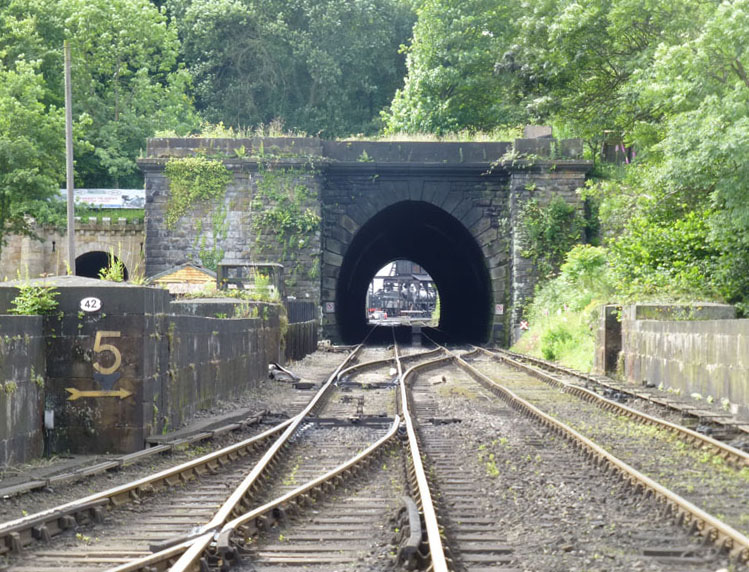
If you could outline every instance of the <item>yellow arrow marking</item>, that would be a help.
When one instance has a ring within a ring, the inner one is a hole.
[[[83,391],[72,388],[65,388],[66,391],[70,393],[70,396],[66,400],[73,401],[83,397],[119,397],[120,399],[124,399],[134,394],[133,393],[124,389],[106,391],[102,390],[87,390]]]

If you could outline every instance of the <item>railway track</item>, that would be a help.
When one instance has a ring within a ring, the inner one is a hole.
[[[402,529],[418,528],[420,523],[410,522],[402,510],[418,503],[403,498],[406,480],[397,432],[400,421],[399,415],[387,416],[387,434],[373,434],[374,421],[384,417],[368,418],[365,413],[353,427],[337,427],[336,447],[324,444],[330,441],[322,430],[311,425],[306,433],[307,441],[300,444],[265,495],[266,504],[228,524],[218,537],[217,550],[225,560],[237,561],[239,570],[275,571],[280,570],[382,570],[396,566],[398,559],[405,561],[412,559],[423,540],[420,533],[414,539],[404,538],[404,550],[398,553],[391,540]],[[364,361],[341,372],[338,384],[342,395],[353,397],[345,403],[360,402],[358,392],[373,396],[363,403],[376,403],[376,409],[396,409],[396,384],[402,361],[411,362],[429,359],[439,352],[425,352],[407,356],[394,362],[394,357]],[[351,411],[340,409],[341,400],[330,397],[331,406],[321,411],[321,416],[336,412],[343,420],[351,417]],[[340,477],[362,467],[362,461],[368,463],[366,477],[357,481]],[[303,516],[295,519],[284,518],[290,508]],[[356,454],[355,448],[371,443],[366,453]],[[310,507],[309,491],[318,491],[314,505]],[[291,480],[305,482],[299,488],[292,488]],[[269,526],[268,517],[275,523]]]
[[[749,532],[749,455],[728,445],[686,429],[637,412],[578,387],[558,383],[549,384],[480,357],[473,360],[473,366],[492,379],[501,374],[504,387],[605,448],[609,452],[687,501],[711,514],[720,515],[719,520],[746,539]],[[697,518],[701,528],[710,528],[707,518]],[[728,533],[722,541],[733,545]],[[720,536],[718,529],[711,535]]]
[[[741,521],[741,509],[714,518],[655,481],[663,475],[644,476],[591,440],[602,438],[603,430],[584,435],[580,428],[562,423],[566,412],[590,406],[579,417],[593,426],[594,410],[621,423],[630,418],[582,402],[556,384],[541,383],[476,352],[412,349],[408,356],[394,349],[356,347],[312,396],[304,410],[243,449],[218,460],[195,459],[199,464],[162,478],[163,484],[145,483],[81,501],[0,526],[0,551],[10,558],[11,569],[49,569],[180,570],[235,569],[271,572],[286,570],[345,570],[376,571],[419,568],[440,571],[585,570],[714,570],[727,564],[727,552],[739,563],[749,560],[749,542],[741,531],[725,524],[731,517]],[[643,446],[628,439],[605,444],[624,456]],[[726,474],[744,477],[739,463],[702,449],[723,463]],[[674,514],[693,526],[686,529],[668,524]],[[697,495],[717,496],[719,492],[694,485]],[[57,536],[59,542],[42,546],[38,541]],[[181,496],[154,496],[160,488]],[[553,416],[543,414],[538,406],[553,410]]]
[[[526,376],[519,380],[513,378],[512,372],[492,370],[490,376],[473,368],[460,358],[456,358],[457,362],[486,387],[525,414],[537,419],[543,426],[565,437],[597,465],[604,467],[618,478],[631,484],[633,489],[655,499],[665,511],[677,517],[678,521],[689,525],[691,531],[701,535],[742,563],[749,560],[749,540],[744,532],[749,516],[746,509],[746,470],[724,464],[720,456],[706,457],[706,465],[700,473],[703,477],[696,486],[682,485],[683,473],[694,469],[693,457],[687,456],[679,459],[678,452],[685,452],[687,448],[684,441],[675,441],[675,454],[669,458],[662,458],[664,450],[649,446],[632,445],[636,435],[627,434],[625,439],[621,438],[621,427],[609,434],[609,440],[605,439],[600,431],[591,431],[590,437],[606,445],[602,447],[573,427],[565,425],[565,421],[574,417],[578,428],[597,424],[603,416],[595,414],[601,409],[581,411],[581,403],[578,399],[572,406],[577,415],[562,415],[565,399],[560,399],[559,390],[551,399],[543,399],[552,393],[547,388],[541,388]],[[639,467],[649,463],[651,478],[616,457],[607,448],[616,454],[627,458]],[[684,496],[710,502],[709,508],[715,516],[691,502]],[[542,404],[548,409],[545,413],[529,401]],[[628,418],[615,416],[616,422],[627,422]],[[502,385],[492,380],[501,375]],[[519,394],[524,394],[531,399],[525,400]],[[635,459],[633,451],[640,451]],[[712,479],[721,483],[716,487]],[[716,466],[724,470],[713,471]]]
[[[98,569],[120,563],[122,569],[138,569],[137,557],[147,557],[153,548],[165,547],[161,554],[169,553],[154,566],[143,564],[144,570],[169,567],[204,534],[218,529],[228,520],[263,502],[264,498],[284,495],[300,480],[305,480],[351,456],[366,443],[388,430],[390,441],[394,435],[393,418],[395,405],[392,360],[368,360],[366,353],[373,351],[357,348],[343,363],[300,415],[268,432],[268,436],[283,433],[281,438],[229,473],[213,475],[226,461],[245,454],[228,453],[217,462],[202,460],[161,476],[161,481],[154,477],[72,503],[70,507],[60,507],[24,518],[0,527],[4,554],[12,554],[11,566],[15,569],[69,568]],[[33,551],[21,558],[20,553],[38,540],[46,540],[59,535],[66,537],[53,548]],[[147,499],[163,483],[165,488],[180,489],[180,498]],[[292,476],[274,481],[273,476],[283,466]],[[371,371],[379,368],[387,374],[373,381]],[[190,488],[179,485],[197,476],[201,476]],[[326,452],[325,460],[321,461],[315,456],[323,446]],[[353,372],[358,369],[366,373],[353,382]],[[130,501],[127,509],[112,510],[125,501]],[[75,536],[61,534],[68,529],[76,529]],[[344,366],[359,360],[359,365],[344,370]],[[388,475],[385,484],[395,482],[393,475]],[[377,509],[387,511],[387,507],[378,502]],[[365,502],[368,497],[359,495],[359,502]],[[260,453],[264,453],[258,464],[254,463]],[[390,472],[399,470],[395,462]],[[343,425],[348,445],[341,430]],[[117,527],[109,524],[116,519]]]
[[[15,570],[55,570],[64,569],[95,570],[109,567],[150,553],[150,546],[203,523],[204,518],[222,503],[231,487],[241,481],[247,469],[257,461],[259,452],[292,421],[287,421],[250,439],[142,479],[4,524],[0,528],[0,551],[11,556],[10,567]],[[40,543],[49,543],[56,536],[65,537],[52,549],[26,551]]]
[[[646,384],[639,386],[620,382],[607,376],[583,373],[537,357],[520,354],[500,349],[489,350],[478,348],[482,352],[530,374],[554,383],[570,384],[588,389],[592,392],[616,402],[624,403],[643,414],[654,414],[673,424],[690,430],[714,440],[726,445],[730,448],[749,454],[749,423],[738,420],[729,412],[680,394],[665,392]],[[742,464],[749,464],[744,456]]]
[[[184,492],[179,502],[173,498],[165,502],[178,506],[189,507],[196,499],[202,504],[214,504],[220,499],[221,505],[207,522],[194,513],[186,515],[181,511],[166,520],[156,507],[155,522],[166,537],[178,535],[187,527],[193,529],[187,536],[195,534],[212,523],[215,528],[232,516],[232,510],[246,502],[246,498],[261,477],[262,472],[300,424],[302,417],[314,410],[322,395],[318,394],[302,413],[253,439],[146,478],[5,524],[0,527],[0,554],[10,555],[12,568],[24,567],[39,568],[41,559],[51,567],[70,566],[77,556],[66,557],[62,552],[77,554],[81,561],[90,565],[94,559],[103,566],[130,560],[145,553],[145,547],[141,544],[128,555],[116,550],[110,555],[103,554],[96,546],[83,549],[79,544],[119,544],[108,537],[104,542],[96,535],[104,529],[98,526],[95,533],[81,527],[102,523],[108,515],[115,514],[119,521],[123,512],[115,510],[124,503],[145,505],[144,498],[163,489],[177,489],[188,480],[197,479],[197,488]],[[257,469],[256,459],[230,475],[221,475],[223,482],[217,484],[213,478],[197,478],[218,471],[222,467],[258,449],[261,444],[265,445],[262,470],[248,471],[248,466]],[[53,549],[21,556],[22,552],[38,541],[48,541],[58,535],[66,537],[65,550]],[[140,529],[143,515],[133,523],[131,519],[124,519],[123,526],[109,532],[119,539],[126,537],[133,528]],[[359,347],[344,360],[335,373],[355,357]],[[61,533],[75,528],[75,543],[70,536]],[[90,553],[97,553],[97,557],[90,557]],[[238,478],[239,487],[233,488]]]

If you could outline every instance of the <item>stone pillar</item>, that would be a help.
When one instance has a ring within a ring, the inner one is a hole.
[[[583,204],[577,191],[584,186],[586,174],[592,166],[590,162],[577,159],[547,159],[557,153],[556,149],[558,144],[561,156],[568,157],[582,151],[570,141],[557,142],[552,139],[515,140],[515,151],[522,157],[533,157],[517,159],[511,162],[505,160],[504,167],[510,171],[510,200],[512,279],[511,339],[514,343],[522,333],[519,326],[527,300],[532,298],[537,282],[541,278],[533,261],[522,255],[522,213],[524,205],[531,199],[535,199],[542,205],[548,204],[553,198],[558,197],[575,206],[582,212]],[[536,154],[544,158],[535,158]]]
[[[622,349],[622,339],[621,306],[613,305],[605,305],[600,308],[599,326],[596,335],[596,347],[594,359],[594,372],[605,375],[616,372],[619,355]]]
[[[162,344],[166,347],[166,337],[157,331],[155,316],[167,312],[170,294],[163,290],[70,276],[30,282],[55,286],[59,290],[57,310],[44,318],[44,333],[46,340],[46,409],[54,410],[54,429],[49,432],[49,453],[65,452],[93,454],[133,452],[143,447],[145,437],[150,434],[153,414],[154,393],[158,391],[166,371],[159,371],[159,351]],[[17,292],[17,284],[8,283],[0,288],[0,311],[6,311]]]

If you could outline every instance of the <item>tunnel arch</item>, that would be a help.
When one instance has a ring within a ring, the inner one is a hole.
[[[107,268],[109,263],[109,253],[102,251],[89,251],[76,257],[75,264],[75,275],[99,279],[100,270]],[[129,276],[129,272],[123,261],[115,255],[115,260],[123,262],[124,274],[124,280],[127,281]]]
[[[458,219],[435,205],[421,201],[403,201],[388,206],[370,218],[358,231],[351,241],[343,258],[336,288],[336,320],[341,338],[348,343],[356,343],[362,340],[367,330],[365,310],[367,288],[371,280],[382,266],[397,259],[411,260],[421,265],[431,275],[439,291],[441,311],[439,328],[453,341],[483,342],[487,340],[491,326],[492,287],[484,256],[474,237]]]

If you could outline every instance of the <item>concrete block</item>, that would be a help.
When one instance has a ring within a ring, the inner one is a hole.
[[[529,139],[544,138],[548,138],[552,137],[552,126],[532,125],[525,125],[523,132],[524,138]]]
[[[514,144],[514,149],[517,154],[522,155],[533,155],[543,157],[549,157],[551,153],[551,149],[552,139],[546,138],[539,139],[535,138],[533,139],[515,139]]]

